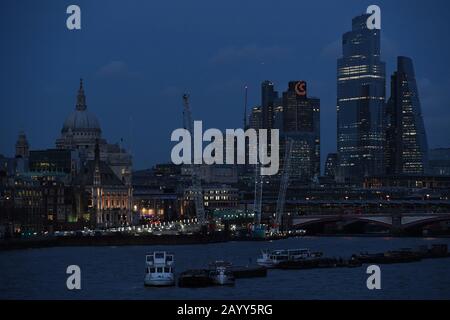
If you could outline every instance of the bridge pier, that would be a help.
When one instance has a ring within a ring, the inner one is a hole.
[[[392,225],[390,229],[391,234],[394,235],[400,235],[404,233],[404,231],[402,225],[402,214],[400,213],[393,213],[392,216]]]

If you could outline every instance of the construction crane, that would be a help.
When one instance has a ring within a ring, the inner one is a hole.
[[[204,208],[203,195],[200,174],[200,165],[195,164],[192,158],[192,162],[190,168],[192,183],[192,189],[191,189],[194,199],[197,221],[201,225],[205,225],[205,212]],[[183,94],[183,107],[184,105],[183,114],[184,128],[189,131],[191,135],[191,139],[193,139],[193,123],[191,111],[189,101],[189,94]]]
[[[259,162],[255,166],[255,179],[254,200],[254,214],[255,212],[254,221],[254,227],[256,228],[260,228],[261,222],[262,200],[262,199],[263,177],[260,172],[261,171]]]
[[[252,236],[256,238],[265,238],[266,234],[265,227],[261,225],[262,203],[262,195],[264,179],[262,174],[261,176],[261,166],[258,162],[255,166],[255,178],[254,201],[254,221],[253,225]]]
[[[293,149],[293,142],[294,142],[292,138],[287,138],[285,144],[285,149],[283,170],[280,182],[280,188],[277,202],[275,218],[275,222],[274,229],[278,232],[282,222],[282,217],[284,213],[285,203],[288,184],[290,173],[292,149]]]

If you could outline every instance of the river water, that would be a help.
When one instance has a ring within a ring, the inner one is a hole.
[[[366,267],[305,270],[269,270],[267,278],[237,279],[235,287],[187,288],[145,288],[143,284],[145,253],[155,250],[165,250],[175,252],[176,271],[180,272],[190,268],[203,268],[211,261],[226,260],[238,265],[254,263],[261,249],[308,248],[312,250],[323,251],[326,256],[337,256],[348,257],[353,253],[358,253],[362,251],[378,252],[435,243],[447,243],[450,247],[450,239],[420,238],[327,237],[302,237],[269,242],[234,242],[199,245],[153,246],[95,247],[61,247],[0,252],[0,299],[180,299],[436,299],[450,299],[450,259],[425,260],[420,262],[403,264],[381,265],[381,290],[368,290],[366,284],[367,276]],[[66,268],[70,265],[78,265],[81,269],[81,290],[69,291],[66,287]]]

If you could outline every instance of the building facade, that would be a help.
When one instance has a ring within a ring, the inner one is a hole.
[[[270,81],[267,80],[262,82],[261,87],[261,101],[262,123],[262,129],[273,129],[274,113],[274,108],[275,102],[278,98],[278,92],[274,88],[274,84]]]
[[[384,155],[384,126],[383,122],[385,98],[385,64],[380,59],[380,30],[376,29],[371,30],[367,28],[366,22],[369,15],[365,14],[352,19],[352,31],[345,33],[342,38],[343,54],[342,58],[338,59],[337,68],[337,117],[338,179],[345,181],[360,181],[362,177],[384,173],[383,159]]]
[[[132,187],[117,177],[110,167],[105,162],[100,159],[100,149],[98,144],[94,148],[95,152],[94,160],[89,160],[84,164],[80,173],[74,181],[73,185],[77,189],[76,196],[76,217],[77,221],[82,221],[92,226],[106,228],[131,225],[133,221],[132,212]]]
[[[391,96],[387,103],[386,112],[386,138],[385,157],[386,173],[397,175],[404,174],[406,175],[423,174],[427,172],[428,160],[428,148],[427,137],[423,120],[419,97],[412,59],[405,57],[397,57],[397,71],[391,76]]]
[[[262,113],[261,108],[260,106],[257,106],[253,107],[249,116],[249,128],[255,129],[255,130],[263,128]]]
[[[450,176],[450,148],[438,148],[434,149],[429,149],[429,167],[431,175],[444,176]]]
[[[335,153],[329,153],[327,156],[326,163],[325,161],[324,176],[326,177],[334,179],[336,175],[337,163],[337,154]]]
[[[309,180],[320,175],[320,100],[317,98],[309,98],[307,95],[306,81],[290,81],[287,91],[283,92],[283,128],[282,130],[284,138],[290,138],[294,140],[291,158],[291,179]],[[279,149],[284,150],[283,145]]]
[[[28,163],[29,172],[55,173],[60,173],[70,175],[71,178],[75,177],[79,172],[81,163],[80,162],[79,155],[77,150],[59,149],[48,149],[46,150],[34,150],[30,151]]]
[[[208,211],[219,209],[234,209],[238,207],[240,198],[238,189],[230,186],[231,185],[207,185],[203,187],[203,196],[205,209]],[[193,201],[194,203],[193,193],[190,187],[184,190],[183,209],[184,215],[190,211],[190,216],[194,216],[194,208]]]

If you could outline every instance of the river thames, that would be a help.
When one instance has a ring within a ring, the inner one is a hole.
[[[61,247],[0,252],[0,299],[198,299],[394,299],[450,299],[450,259],[431,259],[413,263],[381,265],[381,290],[368,290],[366,286],[366,267],[304,270],[269,270],[267,278],[237,279],[234,287],[215,287],[194,289],[173,287],[165,288],[147,288],[143,285],[145,253],[156,250],[163,250],[175,252],[177,273],[192,268],[205,268],[209,262],[217,260],[227,260],[239,266],[254,263],[261,249],[269,249],[308,248],[315,251],[322,251],[327,256],[348,257],[352,254],[367,251],[373,253],[402,248],[415,248],[419,246],[440,243],[450,244],[450,239],[425,238],[339,237],[302,237],[269,242],[235,242],[195,245],[99,247]],[[66,268],[70,265],[78,265],[81,269],[81,291],[69,291],[66,287]]]

